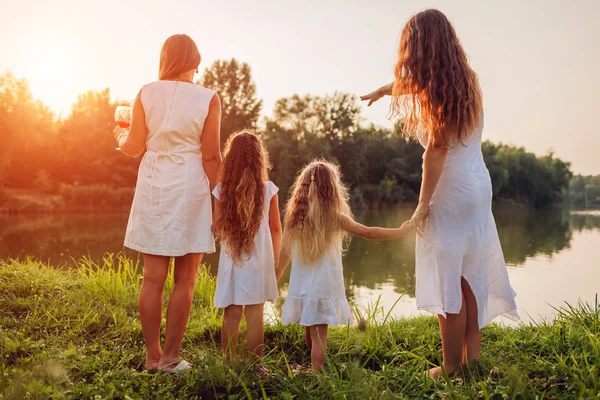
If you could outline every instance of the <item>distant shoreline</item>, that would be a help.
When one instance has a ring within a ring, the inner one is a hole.
[[[48,192],[32,190],[5,188],[0,191],[0,216],[15,215],[78,214],[92,213],[96,214],[109,213],[124,213],[129,212],[133,198],[134,188],[130,187],[112,188],[97,186],[68,186],[68,194],[62,194],[58,192]],[[380,203],[375,206],[358,207],[357,210],[382,210],[415,207],[416,203],[410,202],[400,202],[394,204]],[[574,213],[581,214],[600,215],[600,209],[585,210],[572,208],[563,204],[555,204],[549,208],[560,209],[567,209]],[[507,205],[526,208],[536,208],[513,200],[496,199],[492,202],[496,205]],[[93,194],[101,193],[102,199],[96,199],[89,194],[91,190]]]

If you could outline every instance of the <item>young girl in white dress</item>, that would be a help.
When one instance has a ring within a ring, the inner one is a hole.
[[[325,353],[327,349],[327,333],[329,325],[349,325],[352,321],[352,314],[345,295],[342,259],[344,243],[349,234],[368,239],[397,239],[414,232],[411,225],[407,220],[400,228],[390,229],[364,226],[354,221],[348,202],[348,191],[341,181],[339,169],[334,165],[325,161],[314,161],[303,169],[293,186],[292,193],[286,209],[285,226],[282,257],[277,269],[277,278],[280,278],[291,259],[292,263],[288,294],[283,307],[282,320],[283,324],[298,323],[305,326],[306,341],[311,351],[312,370],[318,372],[325,361]]]
[[[243,313],[247,322],[247,337],[249,354],[258,360],[262,355],[264,340],[263,309],[264,301],[272,301],[278,297],[278,292],[275,269],[281,250],[281,225],[277,195],[278,189],[268,178],[269,158],[261,140],[257,135],[247,131],[243,131],[231,136],[227,143],[219,183],[213,192],[215,199],[215,231],[221,240],[221,247],[215,299],[215,307],[224,309],[221,337],[223,350],[231,360],[235,355],[240,321]]]
[[[422,181],[419,203],[412,220],[419,235],[416,247],[416,293],[417,307],[437,314],[441,333],[443,364],[428,371],[428,375],[433,378],[461,373],[461,366],[466,367],[479,358],[481,342],[481,329],[499,314],[517,320],[515,294],[511,287],[491,208],[492,196],[491,180],[481,152],[483,121],[482,96],[477,76],[468,63],[467,56],[450,22],[441,11],[430,9],[417,14],[408,21],[402,32],[395,73],[395,81],[361,98],[372,103],[385,95],[393,95],[391,114],[403,117],[405,133],[418,139],[425,148]]]

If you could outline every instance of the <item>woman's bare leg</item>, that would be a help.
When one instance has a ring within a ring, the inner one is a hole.
[[[311,355],[312,371],[317,372],[321,372],[322,366],[326,360],[326,353],[328,348],[327,343],[327,337],[328,325],[314,325],[310,327],[310,335],[312,344],[311,351]]]
[[[168,273],[170,257],[143,254],[144,262],[144,275],[138,301],[139,310],[142,328],[147,351],[145,367],[149,369],[157,369],[162,353],[160,338],[160,331],[162,319],[163,293],[164,284]]]
[[[443,362],[443,371],[441,367],[432,368],[429,372],[430,378],[438,378],[444,375],[444,369],[446,374],[452,374],[462,362],[463,348],[465,338],[467,318],[467,308],[465,304],[464,295],[463,297],[462,306],[459,314],[447,314],[445,319],[443,316],[438,316],[438,320],[440,328],[442,342]]]
[[[249,355],[258,361],[262,357],[264,344],[264,303],[259,304],[249,305],[245,306],[244,311],[247,323],[247,338]]]
[[[174,286],[170,298],[167,311],[166,336],[162,356],[159,367],[163,367],[180,359],[180,350],[184,335],[187,325],[192,304],[194,290],[198,273],[198,269],[204,253],[191,253],[180,257],[175,257],[174,280]],[[171,368],[168,367],[164,369],[166,373]]]
[[[236,355],[236,349],[239,331],[239,326],[243,312],[243,306],[237,305],[231,305],[225,308],[224,313],[221,331],[221,340],[222,348],[229,360],[233,360]]]
[[[478,311],[476,299],[467,281],[463,278],[461,278],[461,284],[463,295],[463,300],[466,305],[467,312],[466,331],[463,348],[462,364],[469,365],[475,360],[479,359],[481,344],[482,332],[479,328],[478,321]]]

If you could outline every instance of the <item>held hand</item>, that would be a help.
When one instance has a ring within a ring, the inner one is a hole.
[[[384,96],[380,89],[378,89],[366,95],[361,96],[360,99],[363,101],[369,101],[367,105],[368,106],[369,106]]]
[[[412,221],[413,220],[407,220],[402,224],[400,228],[399,228],[402,234],[405,235],[416,232],[415,231],[415,227]]]
[[[424,231],[426,227],[427,221],[429,215],[430,209],[428,205],[419,204],[412,217],[410,221],[414,227],[414,228],[419,236],[423,236]]]
[[[129,130],[124,128],[118,127],[120,126],[115,126],[115,127],[112,132],[115,139],[116,140],[119,136],[123,134],[126,135],[129,133]]]

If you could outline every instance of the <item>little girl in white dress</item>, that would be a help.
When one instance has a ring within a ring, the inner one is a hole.
[[[264,302],[276,299],[278,295],[275,267],[281,248],[281,225],[278,204],[277,187],[268,180],[268,155],[259,137],[250,132],[243,131],[232,136],[227,143],[224,160],[220,174],[220,182],[213,192],[215,199],[215,231],[221,240],[221,250],[218,271],[215,301],[215,307],[224,309],[221,337],[223,351],[231,358],[235,356],[239,326],[242,314],[246,316],[248,348],[250,355],[258,360],[262,355],[264,340],[264,330],[263,313]]]
[[[408,221],[399,228],[393,229],[367,227],[354,221],[348,203],[348,193],[340,178],[339,169],[334,165],[325,161],[314,161],[304,168],[294,184],[291,197],[287,205],[285,221],[284,246],[282,257],[277,269],[277,278],[280,278],[291,259],[292,265],[288,293],[282,312],[282,320],[283,324],[298,323],[305,326],[306,340],[311,352],[312,371],[320,371],[325,359],[325,353],[327,349],[327,331],[329,325],[346,325],[352,323],[352,314],[345,293],[342,260],[343,245],[348,233],[368,239],[398,239],[414,231]]]

